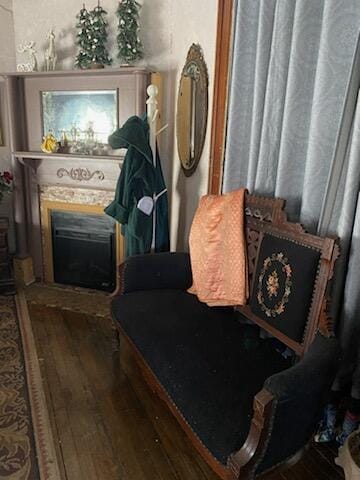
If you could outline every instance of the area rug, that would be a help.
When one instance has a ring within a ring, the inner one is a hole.
[[[32,304],[43,305],[49,307],[58,308],[62,310],[68,310],[103,318],[110,318],[110,308],[111,296],[107,293],[78,287],[53,285],[42,283],[34,283],[24,288],[27,303]]]
[[[8,297],[0,296],[0,478],[4,480],[59,480],[60,476],[52,434],[50,426],[42,384],[40,371],[25,298],[21,293],[15,297]]]

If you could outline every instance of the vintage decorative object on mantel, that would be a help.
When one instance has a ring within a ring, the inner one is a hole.
[[[118,49],[118,58],[126,64],[133,64],[142,59],[143,57],[143,46],[138,34],[139,30],[139,10],[142,6],[135,0],[122,0],[119,4],[118,8],[116,12],[119,20],[118,23],[118,28],[119,32],[117,37]]]
[[[205,63],[200,45],[193,43],[188,52],[187,58],[181,76],[178,94],[177,107],[177,125],[176,129],[177,135],[178,153],[183,171],[186,176],[192,175],[196,169],[201,156],[204,144],[206,132],[208,112],[208,75],[206,63]]]
[[[29,57],[29,62],[27,63],[18,64],[17,67],[17,71],[22,72],[28,72],[37,71],[38,67],[37,59],[36,56],[35,41],[27,41],[22,44],[18,46],[17,51],[19,53],[28,53]]]
[[[98,0],[98,4],[94,9],[89,12],[83,3],[83,7],[77,16],[78,20],[76,26],[79,30],[77,37],[77,44],[79,45],[80,49],[75,62],[75,66],[81,68],[104,68],[105,65],[111,65],[112,60],[109,56],[106,48],[107,36],[107,22],[104,17],[107,13],[100,5],[99,0]]]
[[[48,47],[45,52],[45,62],[44,67],[45,71],[54,71],[56,68],[56,64],[57,58],[55,48],[55,37],[54,30],[55,29],[51,28],[47,36],[49,43]]]
[[[57,152],[59,146],[57,140],[51,131],[45,137],[43,137],[43,141],[41,145],[41,150],[45,153],[53,153]]]

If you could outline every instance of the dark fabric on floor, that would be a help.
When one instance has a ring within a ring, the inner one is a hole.
[[[259,339],[257,327],[240,323],[239,314],[228,308],[211,308],[199,302],[196,297],[179,290],[154,290],[126,294],[115,299],[112,303],[113,315],[133,342],[194,431],[214,456],[225,465],[229,454],[239,449],[247,437],[252,416],[253,396],[262,389],[265,378],[288,367],[289,363],[271,346],[272,341]]]

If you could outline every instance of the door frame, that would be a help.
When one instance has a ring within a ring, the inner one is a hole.
[[[217,34],[214,85],[214,90],[212,114],[212,125],[210,151],[209,178],[208,189],[208,194],[221,194],[223,171],[228,102],[229,78],[232,52],[233,34],[233,25],[235,6],[235,0],[219,0],[218,5]]]

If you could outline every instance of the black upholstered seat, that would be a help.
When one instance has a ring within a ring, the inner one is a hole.
[[[224,465],[229,454],[239,449],[247,437],[253,412],[252,405],[255,394],[262,389],[265,380],[272,375],[289,367],[289,363],[274,348],[270,340],[259,339],[257,327],[240,323],[239,314],[230,308],[211,308],[199,302],[196,297],[181,290],[169,290],[134,291],[118,297],[112,303],[112,310],[115,319],[140,352],[142,356],[174,402],[190,426],[210,451]]]

